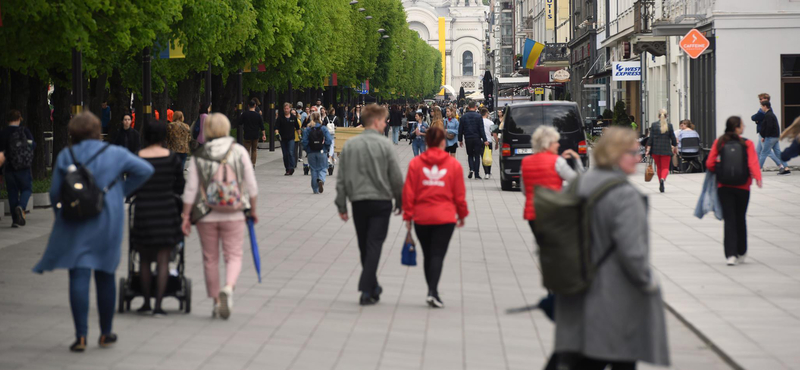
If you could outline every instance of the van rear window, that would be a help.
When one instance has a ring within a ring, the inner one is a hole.
[[[560,133],[569,133],[581,130],[580,116],[577,110],[574,106],[562,105],[545,105],[538,106],[511,107],[505,119],[504,129],[509,133],[519,135],[531,135],[540,124],[552,124]]]

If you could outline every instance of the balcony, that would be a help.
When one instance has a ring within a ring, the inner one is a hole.
[[[543,51],[540,57],[541,62],[554,62],[569,61],[568,52],[569,49],[566,43],[546,43]]]

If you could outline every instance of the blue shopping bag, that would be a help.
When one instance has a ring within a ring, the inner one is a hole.
[[[416,249],[414,241],[410,230],[408,230],[407,236],[402,249],[401,264],[408,266],[416,266]]]

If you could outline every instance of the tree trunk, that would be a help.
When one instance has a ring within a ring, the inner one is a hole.
[[[108,131],[107,140],[112,142],[122,127],[122,119],[125,114],[130,114],[130,92],[123,85],[120,69],[114,69],[109,79],[110,93],[108,98],[111,109],[111,119],[108,126]]]
[[[102,115],[102,102],[107,99],[106,94],[106,83],[108,78],[107,74],[103,73],[96,78],[92,80],[87,84],[89,89],[89,97],[88,106],[89,110],[100,118]]]
[[[66,84],[56,83],[54,89],[51,99],[53,106],[53,163],[62,149],[67,148],[69,138],[67,126],[71,117],[70,108],[71,108],[70,89]],[[63,76],[66,81],[68,76]]]
[[[144,117],[145,115],[144,110],[144,106],[141,95],[134,94],[133,102],[133,106],[135,114],[136,114],[137,118],[135,122],[135,129],[142,135],[144,128],[144,121],[145,121]]]
[[[200,85],[202,81],[202,75],[197,72],[193,72],[185,79],[178,82],[177,86],[178,90],[177,95],[177,101],[176,110],[180,111],[184,114],[185,122],[190,125],[199,117],[199,113]]]
[[[159,121],[166,123],[167,121],[167,109],[169,105],[169,93],[168,86],[166,78],[162,76],[162,82],[164,86],[163,90],[157,93],[152,95],[153,101],[153,106],[154,110],[159,112]]]
[[[27,120],[25,126],[27,126],[33,135],[33,139],[36,144],[32,166],[32,175],[34,179],[42,179],[46,177],[46,164],[44,136],[45,126],[49,124],[49,109],[47,105],[47,92],[48,84],[44,82],[37,77],[29,77],[29,81],[30,94],[28,95],[27,110]]]
[[[18,71],[11,70],[10,75],[10,85],[11,95],[9,108],[19,110],[23,116],[23,120],[27,120],[28,116],[27,107],[29,94],[30,96],[29,78]]]
[[[5,68],[0,68],[0,130],[6,126],[5,117],[5,113],[10,109],[10,105],[11,89],[9,69]]]

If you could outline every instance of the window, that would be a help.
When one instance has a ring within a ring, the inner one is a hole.
[[[472,52],[468,51],[465,51],[462,55],[462,75],[465,76],[472,76],[473,74],[473,56]]]
[[[781,73],[782,97],[781,101],[782,105],[782,127],[785,128],[792,124],[795,119],[800,116],[800,55],[781,55]]]

